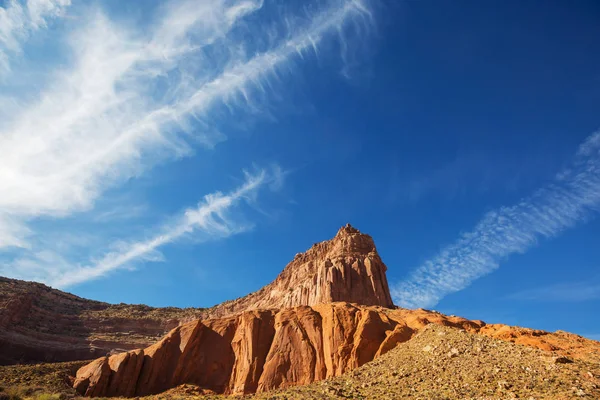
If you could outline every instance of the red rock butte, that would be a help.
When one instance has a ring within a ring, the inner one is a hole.
[[[300,306],[309,306],[340,301],[365,305],[376,305],[384,307],[393,307],[386,275],[387,268],[378,254],[373,239],[369,236],[348,224],[339,230],[333,239],[315,244],[304,253],[298,253],[274,281],[258,291],[236,300],[225,302],[210,309],[208,315],[212,317],[219,317],[236,314],[244,311],[258,309],[279,309]]]

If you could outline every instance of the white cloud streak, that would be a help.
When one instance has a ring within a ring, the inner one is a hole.
[[[22,42],[26,40],[32,33],[47,26],[48,22],[53,19],[62,15],[65,9],[71,4],[71,0],[28,0],[24,2],[20,2],[16,0],[8,0],[4,7],[0,7],[0,74],[8,73],[11,69],[10,62],[11,55],[20,55]]]
[[[495,270],[504,259],[513,253],[523,253],[536,244],[541,239],[553,238],[565,230],[585,221],[595,213],[600,205],[600,131],[587,138],[580,146],[572,165],[559,173],[553,182],[541,188],[528,197],[524,198],[515,205],[488,212],[472,231],[464,234],[453,244],[445,248],[436,256],[424,263],[411,273],[407,279],[394,286],[392,290],[395,303],[405,308],[431,307],[438,303],[444,296],[466,288],[475,280]]]
[[[189,0],[168,2],[161,10],[158,20],[149,31],[136,31],[114,23],[103,12],[95,11],[82,17],[81,27],[73,31],[68,39],[73,53],[74,66],[56,71],[36,101],[15,101],[19,106],[4,114],[0,111],[0,249],[12,246],[28,247],[28,221],[41,217],[62,217],[93,208],[96,199],[106,190],[117,186],[164,160],[190,155],[193,151],[192,142],[211,146],[224,138],[212,122],[211,108],[224,104],[229,108],[251,106],[253,93],[266,91],[269,79],[296,56],[303,57],[307,51],[315,51],[326,35],[339,33],[345,24],[359,18],[369,18],[369,11],[361,0],[333,1],[308,19],[285,18],[288,34],[264,52],[246,51],[234,31],[240,28],[239,22],[262,7],[262,1],[254,0],[200,2]],[[31,19],[38,27],[44,20],[42,16],[58,12],[44,1],[31,2]],[[210,50],[219,49],[217,57]]]
[[[196,207],[187,209],[161,229],[160,233],[149,238],[128,243],[119,243],[119,250],[110,252],[99,259],[83,266],[71,263],[58,253],[47,250],[38,251],[18,259],[7,265],[0,265],[0,274],[11,277],[41,281],[56,287],[63,288],[102,277],[115,270],[130,266],[136,261],[160,261],[164,258],[157,250],[184,237],[191,237],[198,241],[227,237],[244,231],[251,228],[230,217],[231,212],[243,201],[251,202],[259,189],[279,178],[276,174],[265,169],[253,174],[245,173],[245,182],[229,193],[216,192],[206,195]]]

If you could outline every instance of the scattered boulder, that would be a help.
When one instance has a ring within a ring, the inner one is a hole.
[[[557,356],[553,358],[553,362],[556,364],[564,364],[571,363],[574,361],[569,358],[564,356]]]

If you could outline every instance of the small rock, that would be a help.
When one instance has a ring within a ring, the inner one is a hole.
[[[556,364],[562,364],[571,363],[574,362],[570,359],[566,357],[562,356],[558,356],[553,358],[553,362]]]
[[[455,357],[459,355],[459,350],[455,348],[453,348],[448,352],[447,356],[451,358]]]
[[[424,352],[428,352],[432,351],[433,347],[432,349],[432,346],[428,345],[424,347],[423,346],[423,350]]]
[[[499,389],[505,389],[503,390],[509,389],[513,386],[512,385],[506,381],[502,380],[504,381],[498,381],[498,385]]]
[[[336,395],[336,396],[340,394],[340,391],[339,390],[332,387],[329,387],[327,390],[328,393],[331,394]]]

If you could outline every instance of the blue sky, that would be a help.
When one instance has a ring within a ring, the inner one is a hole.
[[[331,236],[347,222],[372,235],[385,262],[396,305],[430,308],[466,317],[600,337],[600,323],[593,317],[600,306],[600,222],[597,217],[600,195],[600,5],[595,1],[562,2],[558,1],[415,1],[387,2],[363,0],[281,1],[235,0],[150,2],[34,0],[0,2],[0,275],[43,282],[91,299],[163,306],[207,306],[244,295],[269,283],[296,254]]]

